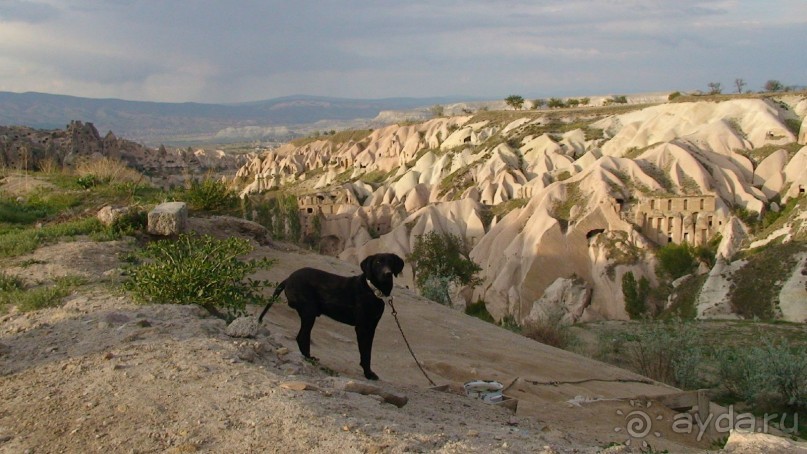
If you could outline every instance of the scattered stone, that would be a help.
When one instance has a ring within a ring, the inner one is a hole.
[[[115,207],[107,205],[100,209],[97,214],[97,217],[100,222],[106,226],[110,226],[114,224],[117,220],[126,215],[131,211],[131,207]]]
[[[470,438],[475,438],[479,437],[479,432],[475,430],[469,430],[466,435]]]
[[[187,231],[188,219],[188,214],[187,205],[183,202],[168,202],[159,205],[148,213],[147,230],[150,235],[173,236]]]
[[[343,390],[347,392],[356,393],[364,395],[374,395],[379,396],[387,403],[394,405],[399,408],[400,408],[407,404],[408,398],[404,395],[385,391],[379,387],[365,383],[361,383],[353,381],[349,381],[344,385]]]
[[[14,437],[10,435],[0,435],[0,443],[4,443],[11,440]]]
[[[251,363],[254,362],[257,356],[256,351],[248,346],[245,346],[240,349],[237,354],[238,359]]]
[[[320,388],[314,385],[305,382],[299,381],[291,381],[289,382],[285,382],[280,384],[279,386],[284,389],[296,391],[320,391]]]
[[[238,338],[251,338],[256,336],[258,329],[258,323],[256,317],[239,317],[232,322],[226,327],[225,332],[228,336]]]
[[[275,352],[279,356],[287,355],[289,353],[289,349],[286,347],[278,347]]]
[[[807,444],[794,442],[790,440],[772,435],[761,433],[745,432],[736,430],[732,430],[724,448],[724,452],[737,454],[771,452],[807,453]]]

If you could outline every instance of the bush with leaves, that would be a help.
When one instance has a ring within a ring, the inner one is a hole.
[[[301,241],[302,231],[302,225],[299,212],[297,199],[294,195],[281,193],[273,197],[269,198],[262,202],[255,204],[257,215],[256,221],[268,229],[273,239],[282,240],[289,240],[296,242]]]
[[[678,244],[670,243],[659,249],[656,253],[661,271],[672,279],[676,279],[694,271],[697,265],[697,261],[695,260],[693,248],[687,243]]]
[[[419,287],[423,296],[431,300],[447,306],[451,306],[451,298],[449,292],[450,285],[452,280],[449,276],[431,275],[423,279],[423,284]]]
[[[428,286],[430,293],[448,294],[448,284],[475,286],[481,282],[477,275],[481,268],[469,258],[469,251],[461,237],[456,235],[434,231],[417,236],[411,255],[407,255],[407,260],[412,266],[415,273],[415,283],[423,293]],[[445,303],[445,297],[439,301]],[[439,288],[434,287],[439,284]]]
[[[185,197],[191,209],[199,211],[212,212],[229,212],[238,207],[238,198],[234,192],[230,189],[224,181],[212,178],[206,178],[201,180],[192,180],[186,192]]]
[[[763,338],[761,347],[724,349],[718,353],[718,372],[721,384],[734,396],[754,405],[769,404],[773,402],[760,402],[761,399],[779,399],[774,405],[779,404],[792,408],[807,410],[807,355],[799,348],[795,348],[782,340],[774,340],[770,338]]]
[[[227,321],[246,314],[246,304],[265,304],[270,299],[262,294],[262,290],[274,285],[266,281],[248,277],[260,269],[267,269],[274,263],[268,259],[240,261],[239,257],[250,252],[252,248],[248,240],[232,237],[221,241],[207,235],[182,234],[175,241],[167,240],[150,243],[139,253],[140,263],[132,266],[128,271],[129,278],[124,285],[140,302],[168,304],[197,304],[214,315]]]
[[[524,98],[519,95],[511,95],[507,97],[504,100],[507,105],[511,107],[515,110],[520,110],[524,103]]]
[[[637,282],[632,272],[629,271],[623,275],[622,282],[622,290],[625,300],[625,308],[631,319],[638,319],[647,313],[647,307],[646,300],[650,292],[650,287],[649,282],[643,275],[637,283]]]
[[[637,333],[626,346],[628,354],[637,371],[646,376],[685,389],[695,389],[704,381],[699,372],[699,367],[704,355],[701,345],[700,333],[694,326],[692,322],[685,322],[678,320],[663,322],[648,322],[642,325]]]
[[[543,316],[534,321],[527,322],[523,327],[523,334],[527,337],[547,345],[553,346],[559,348],[566,349],[579,342],[570,329],[572,324],[564,320],[565,313],[560,307],[546,311]]]

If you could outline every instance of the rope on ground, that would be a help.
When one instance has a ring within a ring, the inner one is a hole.
[[[651,385],[656,383],[648,379],[624,379],[620,378],[612,379],[590,378],[591,379],[586,379],[570,381],[542,381],[523,379],[526,382],[533,385],[548,385],[555,386],[567,384],[579,384],[596,381],[600,382],[623,383],[636,383],[647,384]]]
[[[388,303],[392,310],[392,314],[401,334],[404,341],[411,355],[415,361],[418,367],[428,381],[432,386],[436,386],[435,382],[431,379],[422,366],[420,362],[413,351],[405,335],[397,315],[397,312],[393,304],[393,298],[390,296],[388,300]]]

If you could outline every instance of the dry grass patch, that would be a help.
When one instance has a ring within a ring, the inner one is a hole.
[[[83,159],[76,164],[75,171],[76,175],[81,179],[92,178],[99,182],[107,183],[111,182],[120,183],[137,183],[143,180],[144,176],[121,161],[107,157],[94,159]]]

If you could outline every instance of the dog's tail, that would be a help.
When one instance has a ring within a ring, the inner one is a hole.
[[[267,312],[277,299],[279,295],[285,288],[285,280],[277,285],[276,289],[258,319],[258,322],[261,323],[263,318]]]

